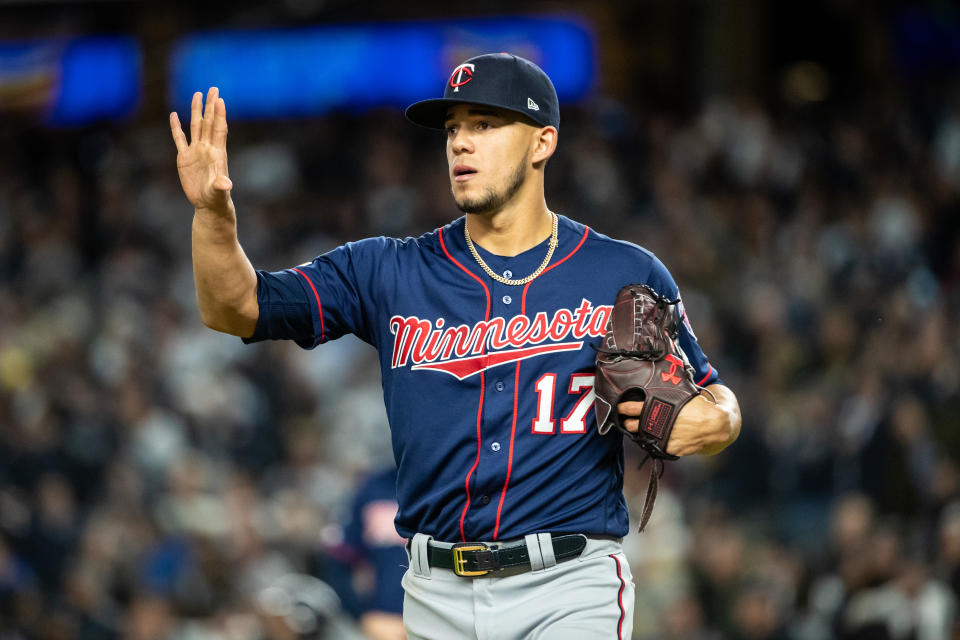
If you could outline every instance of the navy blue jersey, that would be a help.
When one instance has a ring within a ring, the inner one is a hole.
[[[631,243],[613,240],[561,215],[557,248],[546,270],[525,286],[504,285],[488,277],[466,248],[463,217],[416,239],[373,238],[346,244],[302,266],[278,272],[258,272],[259,321],[251,341],[287,338],[309,348],[351,332],[378,349],[385,401],[398,473],[396,530],[406,538],[420,531],[443,541],[511,539],[538,532],[575,532],[622,537],[628,532],[628,514],[622,492],[623,470],[622,440],[619,434],[598,435],[593,410],[594,344],[600,344],[617,291],[627,283],[646,283],[663,296],[678,297],[677,287],[666,268],[653,254]],[[507,278],[522,278],[538,267],[548,249],[546,241],[514,257],[500,257],[476,247],[487,265]],[[695,370],[695,381],[705,386],[719,380],[685,320],[679,342]]]
[[[370,564],[374,570],[375,578],[372,592],[362,598],[361,611],[377,611],[401,614],[403,599],[401,579],[408,563],[405,548],[405,540],[396,533],[394,522],[399,507],[396,501],[396,469],[391,468],[370,476],[359,486],[352,505],[350,521],[345,528],[345,543],[350,549],[354,558]]]

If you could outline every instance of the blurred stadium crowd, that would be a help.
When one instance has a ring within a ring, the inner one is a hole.
[[[844,111],[772,111],[747,98],[712,99],[690,114],[633,111],[608,99],[564,112],[560,148],[548,171],[547,199],[553,210],[653,250],[673,271],[700,342],[742,404],[744,423],[740,441],[719,457],[684,460],[669,467],[649,530],[624,540],[639,587],[634,638],[698,639],[949,638],[954,631],[960,589],[960,333],[960,99],[925,108],[894,94]],[[161,121],[70,133],[0,126],[6,152],[0,161],[0,639],[285,638],[259,594],[291,572],[344,583],[339,556],[351,493],[365,474],[391,464],[374,352],[349,337],[307,353],[285,342],[251,346],[203,328],[196,311],[190,262],[190,208],[179,188],[169,131]],[[242,242],[257,268],[278,269],[301,263],[342,242],[370,235],[418,235],[459,216],[449,195],[440,137],[407,125],[395,110],[290,122],[233,124],[229,145]],[[646,486],[632,459],[626,493],[637,506]]]

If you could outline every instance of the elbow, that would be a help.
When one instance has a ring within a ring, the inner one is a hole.
[[[719,453],[735,442],[738,438],[740,434],[742,419],[738,403],[734,400],[731,406],[727,407],[725,413],[726,414],[722,432],[723,440],[717,444],[718,446],[714,453]]]
[[[203,324],[209,329],[235,336],[248,338],[253,335],[258,319],[258,313],[252,314],[239,309],[221,309],[216,311],[200,306],[200,317]]]
[[[711,442],[703,448],[702,453],[709,455],[716,455],[735,442],[740,434],[742,419],[739,404],[735,396],[726,388],[718,385],[713,391],[717,401],[714,406],[716,410],[712,421],[713,425]]]
[[[200,313],[201,320],[204,325],[205,326],[210,329],[221,332],[225,332],[225,326],[218,315],[201,308]]]
[[[200,316],[202,323],[208,328],[220,332],[229,333],[228,326],[224,321],[223,315],[201,307],[200,310]]]
[[[731,410],[731,414],[728,426],[728,437],[725,445],[728,446],[737,440],[740,434],[741,429],[742,419],[738,405]]]

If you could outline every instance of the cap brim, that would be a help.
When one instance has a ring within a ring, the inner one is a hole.
[[[434,129],[444,129],[447,113],[451,106],[462,104],[474,104],[499,108],[521,115],[542,126],[546,126],[550,124],[541,122],[529,114],[509,106],[491,102],[464,100],[452,98],[438,98],[420,101],[409,106],[405,112],[406,118],[415,124]]]
[[[434,129],[444,129],[444,122],[447,112],[452,105],[463,103],[461,101],[443,98],[437,98],[420,101],[413,104],[408,107],[405,112],[406,118],[415,124]]]

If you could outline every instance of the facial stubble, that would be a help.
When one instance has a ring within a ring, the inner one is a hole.
[[[452,187],[451,192],[458,207],[463,213],[480,214],[492,213],[501,209],[520,189],[526,180],[528,164],[526,156],[517,165],[511,175],[506,187],[499,191],[493,186],[486,187],[482,195],[472,200],[464,198],[463,200],[458,199]]]

